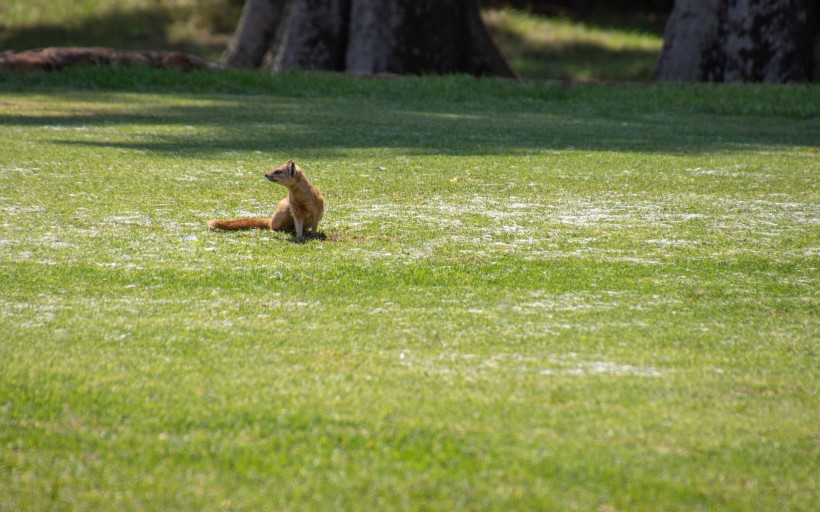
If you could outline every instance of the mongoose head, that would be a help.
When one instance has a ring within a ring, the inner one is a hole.
[[[265,175],[267,179],[275,183],[288,187],[296,182],[301,175],[301,168],[291,160],[281,166]]]

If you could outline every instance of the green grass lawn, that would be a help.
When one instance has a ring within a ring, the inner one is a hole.
[[[238,19],[240,7],[230,0],[75,0],[54,2],[50,0],[4,0],[0,5],[0,49],[27,49],[54,46],[105,46],[128,50],[171,50],[184,51],[217,60],[225,48]]]
[[[514,10],[485,10],[484,20],[512,68],[522,77],[529,79],[555,79],[577,81],[621,80],[646,81],[650,79],[663,43],[663,22],[641,23],[622,19],[581,21],[540,16]]]
[[[818,326],[820,242],[820,91],[817,87],[604,85],[568,86],[451,77],[367,80],[317,74],[195,73],[74,69],[61,74],[0,75],[0,510],[813,510],[818,500]],[[285,234],[208,232],[209,218],[268,215],[285,190],[264,180],[263,173],[293,157],[328,200],[323,229],[329,240],[295,243]]]

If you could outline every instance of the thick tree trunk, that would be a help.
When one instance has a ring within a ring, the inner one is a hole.
[[[719,13],[721,31],[719,35],[723,51],[716,55],[714,66],[718,72],[706,79],[725,81],[755,81],[773,83],[810,80],[812,76],[813,58],[813,40],[811,28],[813,24],[810,18],[810,0],[740,0],[726,2]]]
[[[721,0],[677,0],[665,28],[663,48],[655,68],[655,78],[662,81],[703,81],[706,57],[716,44],[718,31],[717,9]]]
[[[284,17],[286,7],[290,0],[246,0],[238,26],[228,47],[221,59],[221,64],[230,67],[245,67],[256,68],[261,64],[278,36],[278,30]]]
[[[464,73],[482,76],[488,75],[510,77],[515,76],[491,39],[480,17],[477,3],[473,0],[352,0],[346,63],[347,71],[366,73],[389,72],[401,74],[446,73]]]
[[[491,39],[480,17],[477,0],[248,0],[232,44],[223,59],[225,65],[257,67],[261,64],[269,66],[275,71],[295,68],[332,70],[367,74],[385,72],[401,74],[448,73],[511,77],[515,76]],[[273,43],[273,50],[264,56]]]
[[[403,72],[396,64],[397,59],[396,52],[402,35],[397,33],[402,23],[403,9],[399,6],[399,2],[390,0],[351,0],[351,13],[346,58],[346,70],[354,73]]]
[[[280,43],[275,49],[270,67],[276,71],[296,68],[340,71],[344,69],[348,19],[349,19],[349,0],[292,0]]]
[[[655,79],[662,81],[699,81],[740,82],[749,81],[773,83],[811,80],[813,68],[813,26],[811,0],[677,0],[666,27],[664,45],[655,70]]]

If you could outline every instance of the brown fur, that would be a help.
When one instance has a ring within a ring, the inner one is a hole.
[[[288,190],[288,196],[279,202],[272,217],[268,219],[264,218],[248,218],[225,220],[215,219],[208,222],[209,229],[234,230],[257,229],[269,229],[273,231],[285,231],[290,232],[301,238],[307,233],[316,237],[318,224],[323,215],[324,207],[324,201],[321,192],[309,182],[299,166],[291,160],[273,171],[266,174],[266,178],[275,183],[285,186]]]

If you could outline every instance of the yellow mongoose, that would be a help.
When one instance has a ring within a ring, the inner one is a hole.
[[[324,207],[324,201],[321,192],[309,182],[299,166],[291,160],[265,175],[268,180],[288,188],[288,196],[279,202],[271,218],[245,218],[226,220],[215,219],[208,222],[209,229],[234,230],[259,229],[269,229],[273,231],[285,231],[293,233],[301,239],[307,231],[312,236],[317,236],[317,226],[323,215]]]

